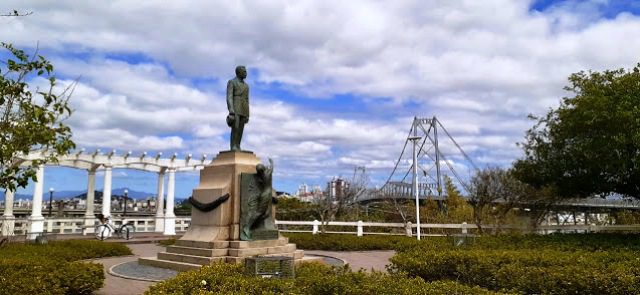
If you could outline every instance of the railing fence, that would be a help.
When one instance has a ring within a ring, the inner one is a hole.
[[[410,222],[406,224],[400,223],[389,223],[356,221],[352,222],[339,221],[325,222],[326,233],[349,234],[354,234],[358,236],[369,235],[399,235],[414,236],[416,231],[416,225]],[[93,228],[99,223],[96,219],[91,225],[83,218],[52,218],[45,219],[44,230],[50,234],[88,234],[93,232]],[[537,228],[537,233],[570,232],[640,232],[640,225],[542,225]],[[459,224],[434,224],[428,223],[419,225],[424,236],[442,236],[446,235],[475,233],[478,229],[476,225],[464,222]],[[320,233],[323,226],[319,220],[309,221],[279,221],[275,223],[282,232],[306,232],[314,234]],[[155,217],[135,217],[133,218],[113,218],[112,222],[115,226],[119,226],[124,222],[133,222],[136,232],[155,232]],[[29,219],[15,219],[13,223],[13,235],[28,235]],[[190,222],[190,217],[176,217],[176,232],[184,232],[188,229]],[[516,230],[526,232],[531,230],[523,227],[501,226],[501,230]],[[492,230],[496,227],[487,225],[483,229]]]

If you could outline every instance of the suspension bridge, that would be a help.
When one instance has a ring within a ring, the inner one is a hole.
[[[415,199],[417,194],[417,198],[423,200],[430,199],[440,201],[447,199],[443,186],[444,177],[448,177],[468,193],[469,189],[467,182],[461,175],[470,175],[479,170],[477,166],[438,119],[435,116],[431,118],[414,118],[405,140],[404,145],[386,182],[378,189],[371,190],[361,198],[359,202],[369,202],[390,199]]]
[[[395,162],[395,165],[385,183],[378,189],[370,189],[357,200],[361,203],[368,203],[389,200],[432,200],[440,202],[447,199],[446,191],[443,187],[443,178],[447,177],[467,194],[470,193],[469,181],[462,176],[470,176],[480,170],[469,156],[435,116],[431,118],[414,118],[399,156]],[[577,210],[608,210],[615,209],[640,210],[640,200],[618,199],[584,198],[582,199],[569,199],[552,204],[553,209],[566,211]],[[535,207],[536,204],[523,202],[518,205]],[[498,199],[497,204],[503,201]]]

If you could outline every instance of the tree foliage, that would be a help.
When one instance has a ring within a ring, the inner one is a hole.
[[[572,74],[569,78],[570,85],[564,88],[574,96],[564,97],[558,109],[552,109],[542,118],[531,117],[538,122],[526,133],[525,142],[521,144],[526,156],[514,163],[517,177],[523,181],[537,188],[547,187],[563,197],[569,198],[616,193],[629,197],[640,198],[640,64],[629,71],[623,69],[600,72],[581,72]]]
[[[551,205],[555,203],[556,199],[552,198],[543,190],[538,190],[527,184],[522,182],[515,177],[513,170],[506,170],[501,168],[489,167],[476,173],[471,180],[470,189],[469,202],[473,208],[473,218],[481,233],[483,230],[482,225],[488,223],[493,223],[495,232],[501,231],[504,224],[513,224],[517,214],[513,210],[517,208],[520,209],[524,207],[529,208],[530,212],[531,225],[535,227],[546,214]]]
[[[1,47],[9,52],[9,56],[0,69],[0,187],[14,191],[18,187],[26,187],[29,179],[36,180],[36,168],[43,163],[55,161],[58,156],[66,153],[76,146],[71,139],[71,129],[63,122],[71,113],[68,100],[73,88],[68,86],[61,94],[53,94],[56,83],[53,65],[41,55],[35,54],[31,56],[7,43],[1,43]],[[22,163],[14,157],[19,154],[26,154],[35,150],[43,151],[43,158],[26,163]],[[34,83],[46,85],[45,89],[33,87]]]

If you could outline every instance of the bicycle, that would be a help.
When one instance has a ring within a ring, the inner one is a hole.
[[[132,222],[123,223],[120,227],[116,227],[109,222],[109,217],[105,217],[100,214],[99,213],[98,218],[102,223],[95,227],[95,232],[97,240],[104,240],[112,236],[113,232],[120,238],[127,240],[131,239],[131,233],[135,232],[135,228]]]

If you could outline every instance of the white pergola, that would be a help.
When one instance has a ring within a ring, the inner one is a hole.
[[[95,223],[94,208],[95,177],[97,171],[104,171],[104,183],[102,205],[102,215],[111,216],[112,169],[126,168],[158,173],[157,197],[156,201],[155,232],[162,232],[166,235],[175,235],[174,193],[175,189],[175,172],[200,170],[211,161],[205,154],[195,160],[190,153],[183,159],[179,159],[175,153],[170,158],[162,158],[162,152],[151,157],[145,152],[134,157],[131,151],[117,156],[115,149],[105,154],[98,150],[87,154],[83,148],[77,152],[58,157],[58,162],[45,165],[69,167],[86,170],[88,175],[87,190],[87,204],[85,214],[85,226],[91,227]],[[45,219],[42,214],[43,195],[44,165],[40,165],[37,170],[37,180],[34,184],[32,213],[29,217],[29,231],[32,237],[43,232]],[[5,194],[5,210],[1,219],[7,224],[16,219],[13,214],[14,192],[7,190]],[[44,158],[46,151],[36,151],[25,155],[16,156],[14,160],[22,165],[27,164],[34,160]],[[164,207],[164,184],[165,174],[168,174],[166,211]]]

